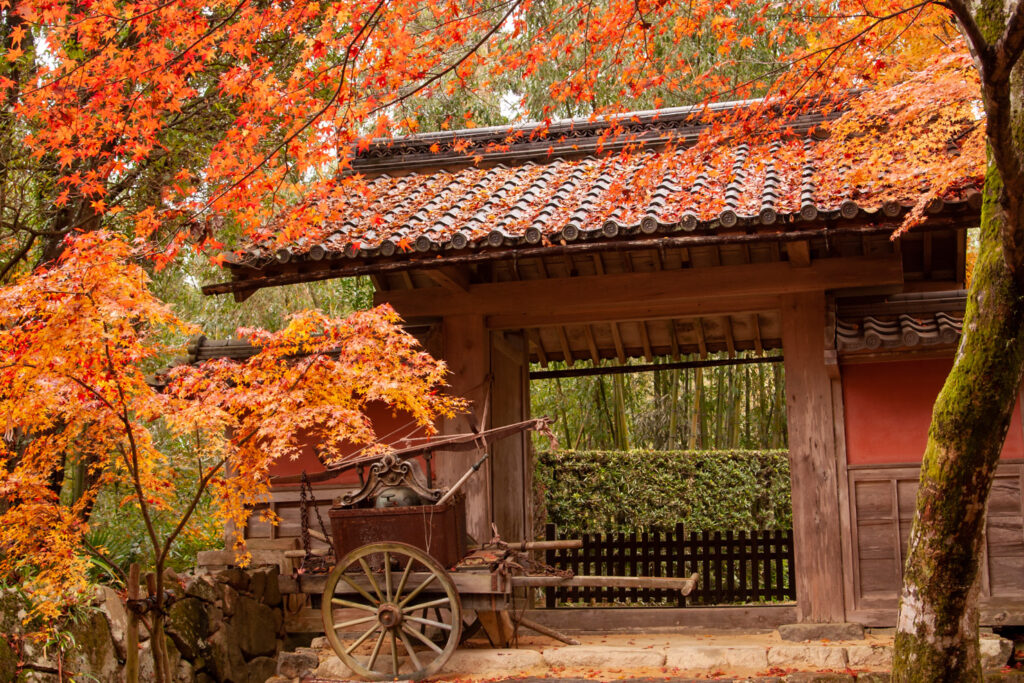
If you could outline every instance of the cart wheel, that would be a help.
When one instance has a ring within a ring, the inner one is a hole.
[[[397,542],[382,542],[361,546],[341,559],[327,578],[321,607],[326,636],[337,654],[354,672],[370,680],[406,679],[419,680],[438,672],[459,645],[462,628],[462,613],[460,599],[451,577],[438,562],[417,547]],[[420,626],[427,626],[443,633],[440,644],[421,632]],[[430,608],[437,608],[442,616],[435,620],[421,615]],[[336,609],[349,611],[347,616],[335,615]]]

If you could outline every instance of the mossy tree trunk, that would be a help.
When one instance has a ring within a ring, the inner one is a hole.
[[[981,73],[989,150],[982,211],[980,250],[969,292],[962,339],[952,369],[937,400],[922,465],[916,512],[909,542],[897,629],[893,681],[978,681],[982,680],[978,639],[978,578],[988,496],[1021,382],[1024,365],[1024,112],[1024,80],[1019,62],[1024,46],[1024,3],[999,0],[954,1],[947,4],[954,11]]]

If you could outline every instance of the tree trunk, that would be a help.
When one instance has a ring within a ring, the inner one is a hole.
[[[893,681],[981,681],[978,641],[977,585],[988,494],[1017,397],[1024,364],[1024,308],[1021,292],[1004,259],[1003,240],[1005,217],[999,199],[1004,186],[991,162],[985,181],[979,256],[971,282],[961,341],[952,370],[936,402],[922,465],[916,513],[910,535],[899,614],[893,675]]]

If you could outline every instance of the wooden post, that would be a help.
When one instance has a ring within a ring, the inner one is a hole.
[[[483,415],[491,383],[489,373],[490,340],[481,315],[470,314],[444,317],[442,328],[444,358],[451,372],[448,378],[451,393],[465,398],[471,402],[469,412],[443,421],[441,428],[441,434],[465,433],[489,427],[489,416]],[[490,522],[492,518],[489,499],[490,464],[486,462],[479,472],[467,482],[462,490],[466,496],[467,530],[470,536],[480,544],[491,538]],[[479,458],[478,452],[471,451],[440,451],[433,461],[438,483],[447,486],[453,485]]]
[[[505,540],[533,539],[532,516],[532,460],[529,447],[529,434],[525,432],[496,442],[493,446],[491,457],[491,495],[493,503],[493,520]],[[528,379],[529,371],[525,336],[520,333],[506,333],[496,332],[491,334],[491,374],[493,378],[490,421],[492,427],[515,423],[529,418],[529,394]]]
[[[845,620],[840,520],[831,383],[825,364],[825,344],[826,314],[824,292],[783,296],[782,301],[783,326],[782,335],[784,356],[792,495],[797,595],[800,619],[806,622],[841,622]]]

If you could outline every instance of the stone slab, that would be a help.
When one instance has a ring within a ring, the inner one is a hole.
[[[849,623],[798,623],[796,624],[786,624],[778,626],[777,630],[782,640],[798,642],[817,640],[839,641],[848,640],[864,640],[864,628],[861,624]]]
[[[666,658],[664,651],[651,649],[622,647],[568,646],[566,647],[545,649],[542,653],[543,658],[549,667],[574,668],[625,669],[663,666]]]
[[[353,677],[352,671],[335,655],[322,660],[314,673],[315,678],[342,680],[347,680]]]
[[[687,672],[705,672],[724,671],[730,673],[741,673],[763,671],[768,669],[767,648],[756,646],[686,646],[684,647],[671,647],[666,650],[665,666]]]
[[[879,645],[851,645],[846,647],[848,659],[848,666],[853,669],[891,669],[893,656],[891,647]]]
[[[1004,638],[995,638],[982,636],[980,639],[980,648],[982,663],[982,668],[986,670],[996,670],[1006,666],[1013,651],[1013,642]]]
[[[545,661],[541,653],[531,650],[509,649],[460,649],[455,651],[442,669],[442,673],[481,676],[496,674],[505,674],[523,671],[533,671],[546,668]]]
[[[845,647],[810,645],[789,645],[787,646],[774,646],[768,649],[768,665],[792,669],[844,669],[847,665],[847,653]]]

